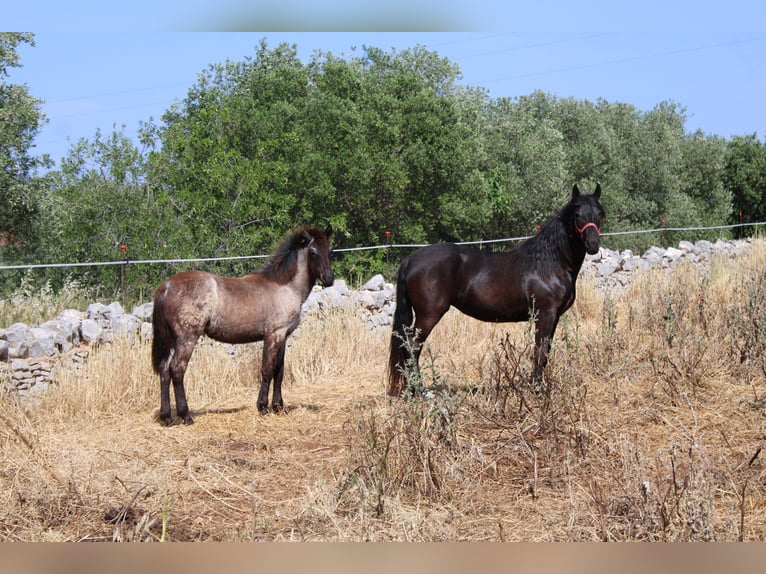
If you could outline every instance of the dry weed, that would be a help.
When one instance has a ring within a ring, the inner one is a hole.
[[[766,529],[766,457],[764,453],[766,307],[766,250],[761,243],[745,258],[716,260],[707,272],[692,266],[645,272],[624,293],[602,294],[587,279],[581,282],[576,305],[563,317],[555,338],[545,394],[530,388],[531,325],[488,325],[451,311],[435,329],[422,356],[426,393],[396,401],[384,395],[389,332],[368,332],[354,309],[306,317],[287,352],[284,391],[287,414],[260,416],[255,406],[260,360],[260,345],[250,345],[231,356],[224,347],[203,342],[196,351],[187,374],[187,394],[196,425],[164,427],[158,423],[159,385],[149,363],[149,344],[122,340],[92,352],[83,368],[60,372],[59,381],[38,406],[21,405],[13,395],[4,395],[0,407],[1,480],[0,535],[5,540],[116,540],[120,541],[241,540],[607,540],[762,540]]]

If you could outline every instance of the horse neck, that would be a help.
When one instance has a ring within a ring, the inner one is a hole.
[[[555,263],[562,263],[571,269],[573,276],[577,276],[582,266],[585,256],[585,248],[582,242],[571,232],[572,224],[560,216],[556,216],[542,228],[540,232],[533,238],[550,257],[545,257],[544,260],[555,259]]]
[[[309,270],[308,261],[308,249],[302,249],[298,254],[298,259],[295,273],[288,283],[300,294],[302,302],[306,300],[312,289],[316,279]]]
[[[256,273],[259,274],[268,280],[279,285],[288,287],[299,294],[303,301],[307,298],[313,286],[315,279],[311,274],[308,267],[308,249],[302,249],[293,253],[279,256],[278,258]]]

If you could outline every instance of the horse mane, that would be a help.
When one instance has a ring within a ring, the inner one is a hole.
[[[319,227],[306,227],[304,226],[286,237],[271,255],[269,261],[258,273],[271,280],[279,284],[284,284],[289,282],[295,275],[297,271],[298,257],[299,250],[307,245],[306,233],[316,240],[326,239],[324,232]]]
[[[576,210],[580,205],[589,201],[588,196],[582,195],[572,199],[555,215],[545,224],[541,227],[539,232],[522,245],[526,245],[539,265],[558,265],[559,254],[565,251],[571,245],[570,241],[573,231],[572,221]]]

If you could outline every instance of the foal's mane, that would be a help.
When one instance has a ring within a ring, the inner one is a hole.
[[[279,284],[284,284],[289,282],[295,275],[297,271],[298,257],[298,252],[307,245],[306,234],[308,234],[316,240],[326,240],[324,232],[317,227],[302,227],[286,237],[271,255],[269,261],[259,272],[263,276]]]

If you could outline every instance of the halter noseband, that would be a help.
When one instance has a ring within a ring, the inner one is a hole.
[[[594,222],[587,222],[581,229],[575,224],[574,226],[582,241],[584,241],[584,234],[585,230],[591,227],[595,228],[596,232],[600,237],[600,229],[598,225]]]

